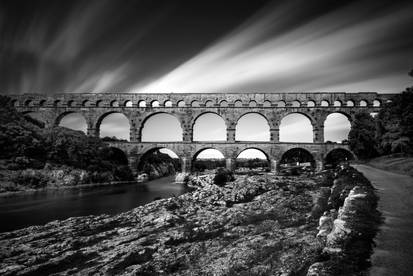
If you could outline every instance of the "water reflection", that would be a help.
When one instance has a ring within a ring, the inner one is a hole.
[[[79,216],[105,214],[117,214],[147,203],[159,198],[165,198],[184,193],[186,188],[182,185],[173,183],[175,177],[167,177],[141,184],[132,184],[117,186],[113,186],[94,188],[86,188],[67,190],[58,190],[40,191],[35,193],[5,198],[0,198],[0,232],[9,231],[33,225],[43,224],[56,219],[64,219],[75,216]]]

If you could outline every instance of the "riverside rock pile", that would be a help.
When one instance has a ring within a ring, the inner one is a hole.
[[[73,218],[62,221],[55,221],[42,226],[34,226],[12,232],[0,234],[0,275],[45,275],[49,274],[112,275],[307,275],[328,275],[327,271],[332,267],[332,259],[325,251],[327,247],[341,247],[340,242],[331,244],[324,238],[317,237],[319,216],[333,204],[329,201],[330,193],[320,192],[319,182],[310,178],[290,177],[278,177],[270,175],[240,177],[222,187],[211,184],[212,177],[190,178],[191,184],[195,191],[177,197],[159,200],[115,216],[104,215]],[[343,207],[342,218],[351,213],[351,207]],[[345,202],[356,202],[352,192],[353,199]]]

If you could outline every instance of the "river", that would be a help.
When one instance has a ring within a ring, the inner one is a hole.
[[[88,188],[41,191],[33,193],[20,195],[9,197],[0,197],[0,232],[10,231],[34,225],[44,224],[51,221],[65,219],[70,217],[91,215],[108,214],[117,214],[150,202],[159,197],[165,198],[184,193],[185,189],[183,185],[173,183],[175,176],[171,176],[158,179],[141,184],[129,184],[125,185]]]

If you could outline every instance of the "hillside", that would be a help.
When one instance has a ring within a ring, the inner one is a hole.
[[[13,108],[8,105],[9,97],[0,96],[0,149],[0,192],[42,188],[51,186],[72,185],[113,181],[133,180],[132,174],[124,160],[120,160],[110,147],[98,138],[86,136],[83,132],[76,131],[61,127],[55,127],[51,129],[42,129],[42,123],[20,114]]]

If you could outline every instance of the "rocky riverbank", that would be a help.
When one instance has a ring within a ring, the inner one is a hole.
[[[297,177],[277,177],[272,175],[242,176],[222,187],[212,184],[212,177],[191,178],[191,184],[196,190],[178,197],[159,200],[116,216],[105,215],[71,218],[64,221],[55,221],[42,226],[35,226],[12,232],[0,234],[0,275],[11,275],[84,274],[135,275],[307,275],[335,275],[328,271],[339,271],[340,263],[348,260],[348,242],[343,246],[342,242],[361,235],[363,229],[352,223],[361,221],[353,218],[355,208],[370,209],[373,197],[360,195],[369,189],[358,188],[359,179],[351,177],[352,173],[359,177],[353,170],[336,175],[328,174],[313,178]],[[333,212],[325,213],[318,229],[320,215],[327,210],[341,208],[336,218]],[[352,266],[353,272],[361,267]],[[349,179],[337,181],[349,175]]]

